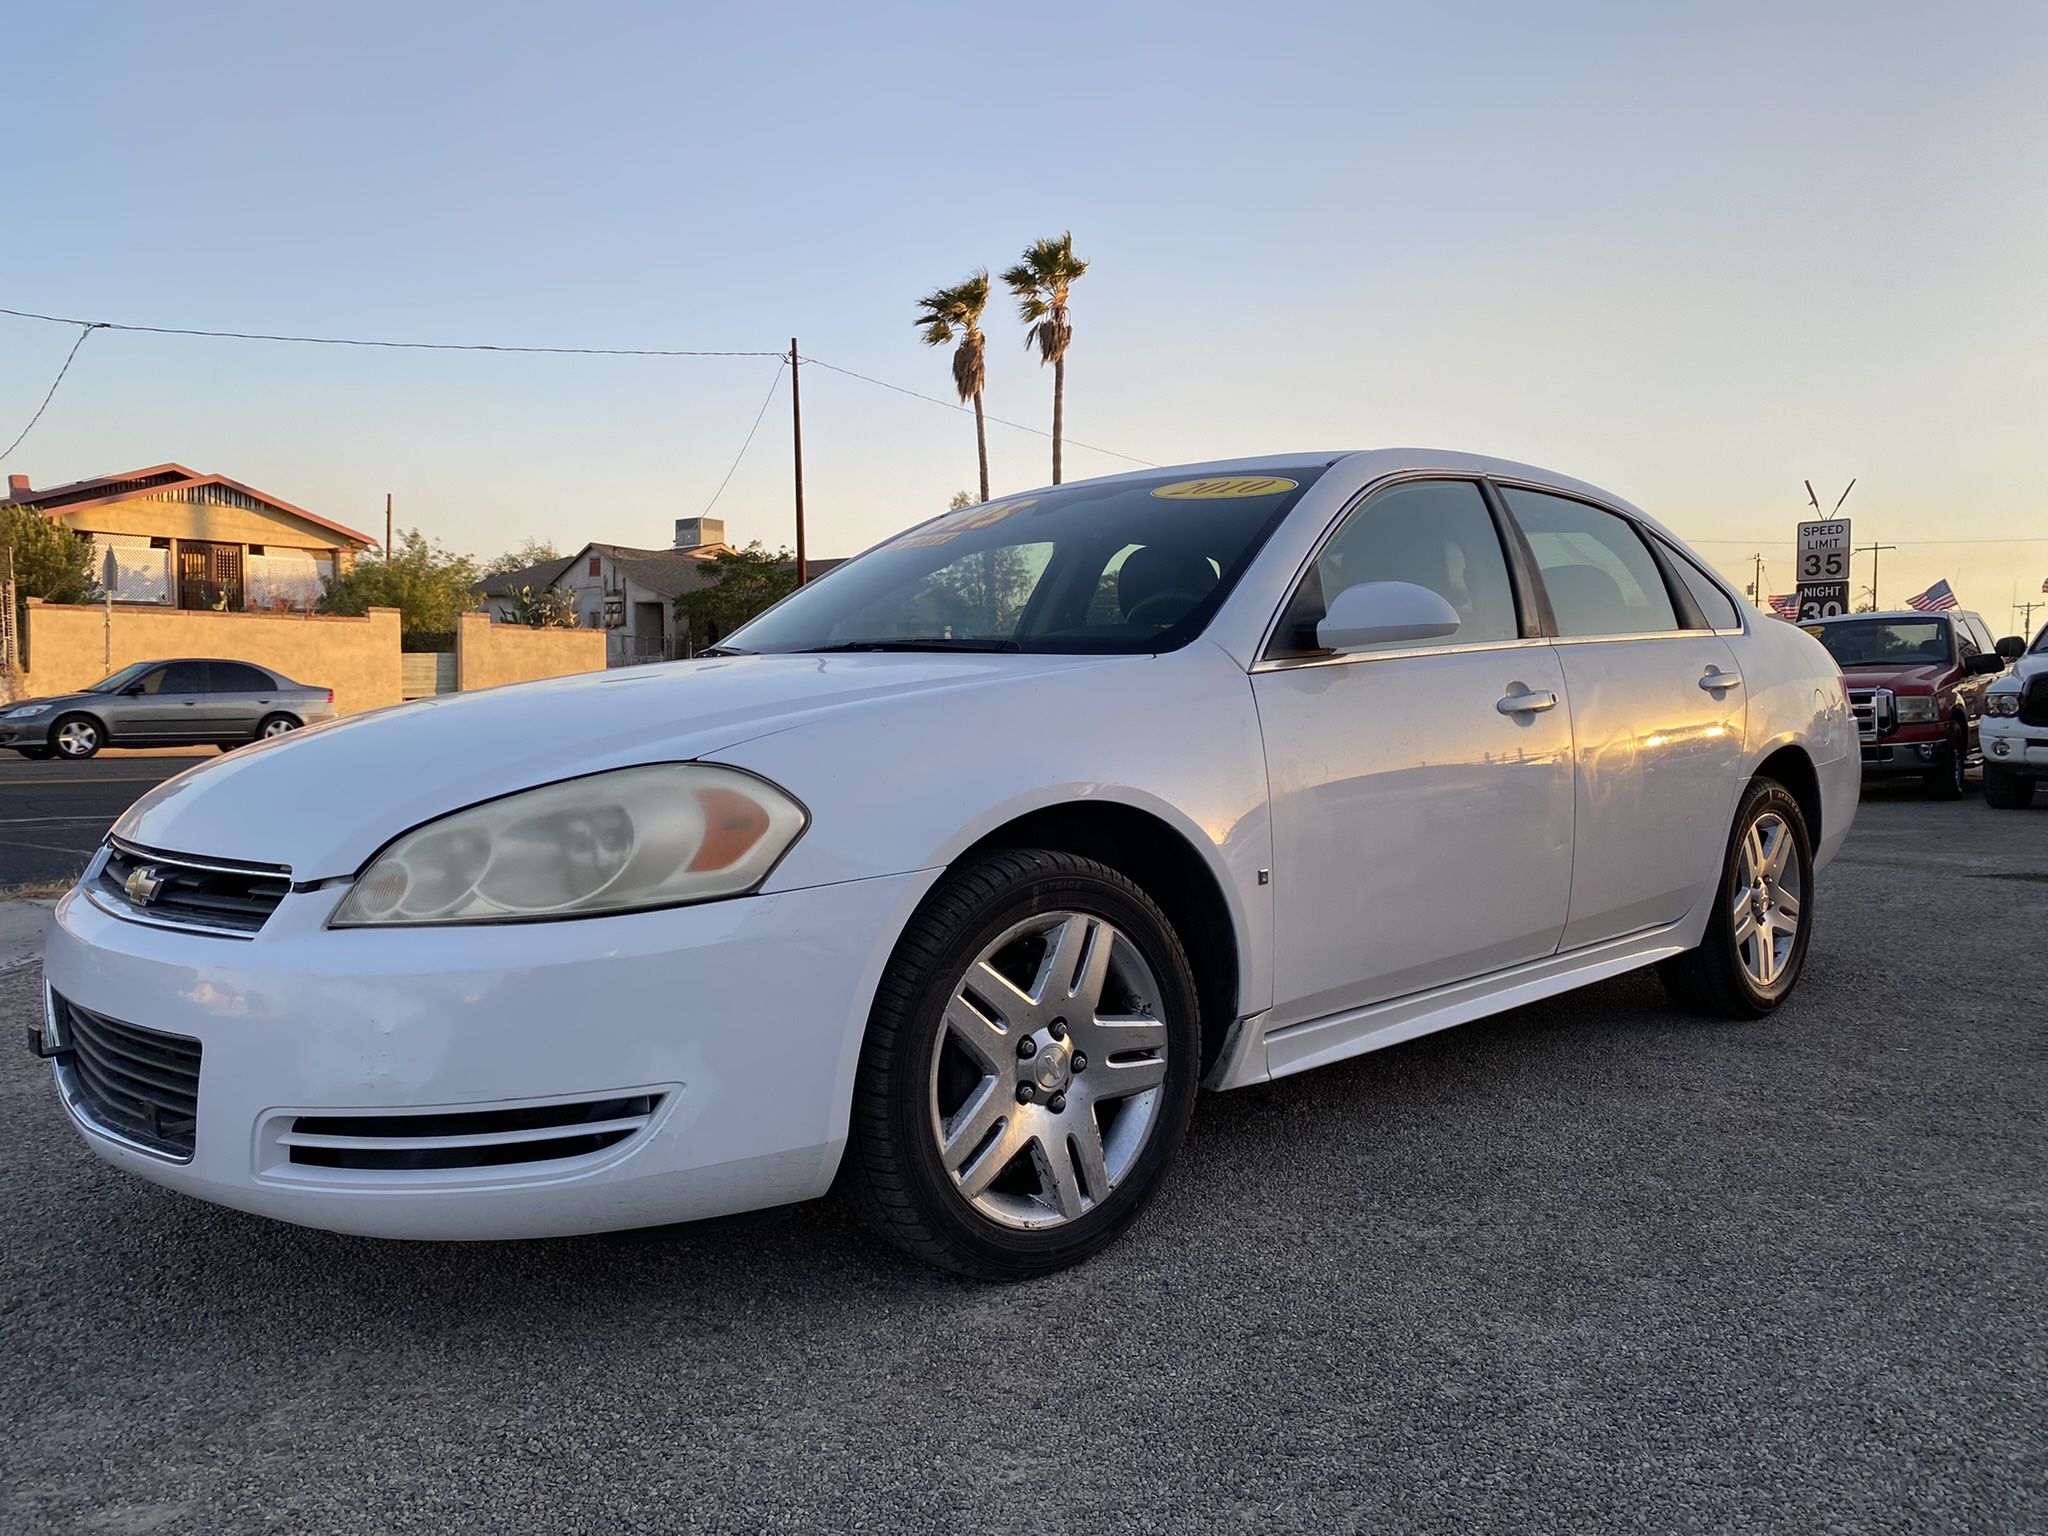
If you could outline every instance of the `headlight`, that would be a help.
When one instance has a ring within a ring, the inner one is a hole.
[[[1937,718],[1936,702],[1932,696],[1903,696],[1895,696],[1895,718],[1902,723],[1931,721]]]
[[[0,718],[15,719],[31,718],[47,713],[53,706],[49,704],[28,704],[9,709]]]
[[[2020,706],[2020,695],[2016,692],[1986,693],[1983,701],[1985,714],[1999,716],[2014,716],[2018,714]]]
[[[664,764],[605,772],[525,791],[451,814],[401,836],[374,859],[329,921],[335,927],[495,922],[596,915],[738,896],[757,887],[806,826],[807,814],[796,801],[767,782],[736,770],[699,764]]]

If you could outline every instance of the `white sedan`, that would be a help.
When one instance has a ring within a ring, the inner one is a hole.
[[[1596,488],[1530,467],[1455,453],[1372,450],[1214,463],[1063,485],[943,515],[830,572],[696,660],[434,699],[265,742],[174,778],[134,805],[54,916],[40,1050],[86,1143],[122,1168],[198,1197],[316,1227],[404,1238],[520,1238],[670,1223],[803,1201],[842,1181],[876,1228],[919,1257],[979,1276],[1014,1277],[1077,1261],[1114,1238],[1159,1188],[1201,1087],[1261,1083],[1655,963],[1681,1006],[1728,1018],[1766,1015],[1792,991],[1812,932],[1816,878],[1851,826],[1860,778],[1858,740],[1836,664],[1800,629],[1760,617],[1650,517]]]

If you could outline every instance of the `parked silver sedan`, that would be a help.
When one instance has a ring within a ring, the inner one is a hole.
[[[105,746],[132,747],[217,744],[226,750],[335,716],[333,689],[298,683],[271,669],[242,661],[188,658],[134,663],[76,693],[24,701],[0,710],[0,745],[33,759],[88,759]]]

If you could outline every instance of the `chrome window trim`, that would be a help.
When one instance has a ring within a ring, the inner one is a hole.
[[[1338,665],[1538,648],[1553,644],[1549,637],[1538,636],[1458,645],[1417,646],[1388,650],[1340,653],[1297,657],[1262,658],[1249,669],[1255,675],[1266,673]]]

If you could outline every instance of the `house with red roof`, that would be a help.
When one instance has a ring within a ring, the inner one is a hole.
[[[242,612],[304,610],[318,602],[328,581],[378,542],[372,537],[223,475],[201,473],[174,462],[36,490],[25,474],[10,474],[3,505],[30,508],[95,542],[94,577],[104,581],[109,557],[114,564],[110,591],[117,603]]]

